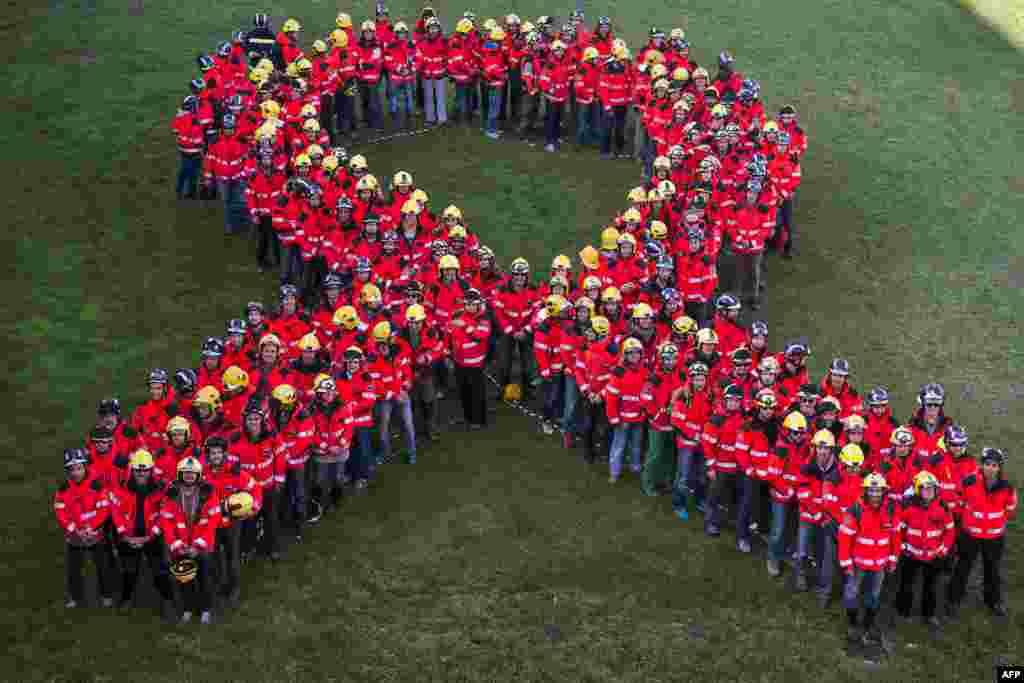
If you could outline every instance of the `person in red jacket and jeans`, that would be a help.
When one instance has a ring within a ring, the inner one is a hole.
[[[552,152],[556,151],[561,125],[563,106],[568,97],[571,76],[565,56],[566,46],[562,41],[557,40],[552,43],[549,58],[543,62],[539,82],[545,101],[545,151]]]
[[[622,363],[612,371],[610,380],[605,388],[605,400],[608,422],[614,430],[609,460],[610,475],[609,482],[615,484],[621,475],[624,455],[628,445],[631,455],[630,469],[637,475],[641,470],[641,459],[646,417],[642,401],[643,388],[649,379],[649,371],[643,362],[644,349],[642,342],[634,337],[628,337],[622,344]]]
[[[178,199],[195,199],[205,139],[204,132],[205,128],[200,121],[198,113],[199,101],[197,97],[190,95],[185,97],[181,108],[171,123],[177,137],[177,144],[181,157],[181,162],[176,182],[176,195]]]
[[[96,568],[102,605],[107,608],[113,605],[111,571],[106,542],[102,530],[110,514],[108,492],[101,480],[95,477],[88,471],[89,457],[85,450],[80,448],[65,449],[63,456],[64,466],[67,479],[59,488],[54,499],[54,511],[65,538],[65,574],[66,608],[75,608],[84,598],[82,571],[84,555],[90,555]]]
[[[626,48],[622,47],[614,51],[613,58],[607,61],[598,80],[598,98],[604,111],[603,118],[604,124],[601,148],[602,159],[611,159],[612,138],[614,134],[616,155],[620,157],[624,156],[625,140],[625,124],[629,100],[630,84],[629,53]]]

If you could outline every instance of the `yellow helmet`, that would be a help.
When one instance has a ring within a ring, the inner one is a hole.
[[[261,349],[268,344],[277,346],[279,349],[283,344],[278,336],[272,333],[267,333],[262,336],[259,341],[258,346]]]
[[[331,32],[330,37],[331,42],[334,47],[343,49],[348,47],[349,40],[346,32],[340,29],[337,29]]]
[[[580,261],[587,270],[595,270],[599,265],[600,254],[592,245],[588,245],[579,251]]]
[[[564,269],[568,270],[571,269],[571,262],[568,256],[564,254],[559,254],[553,259],[551,267],[553,269]]]
[[[615,45],[613,48],[612,53],[615,58],[619,60],[624,60],[629,59],[630,55],[629,51],[627,47],[623,45]]]
[[[343,327],[349,330],[355,329],[358,325],[360,321],[356,309],[350,305],[346,305],[338,308],[335,312],[333,317],[333,321],[335,325]]]
[[[401,213],[404,215],[418,215],[421,210],[419,205],[415,199],[409,199],[404,202],[401,208]]]
[[[321,168],[325,171],[329,173],[335,172],[339,165],[339,161],[337,157],[332,154],[325,157],[321,163]]]
[[[915,494],[920,495],[921,489],[928,486],[938,487],[939,483],[937,478],[931,473],[925,470],[921,470],[913,479]]]
[[[560,315],[568,303],[564,297],[560,295],[549,295],[545,300],[545,308],[549,316],[555,316]]]
[[[295,157],[294,164],[297,167],[308,167],[312,165],[311,157],[303,152]]]
[[[376,31],[376,26],[374,21],[367,19],[362,22],[360,28],[361,31]]]
[[[298,347],[300,351],[321,351],[321,345],[319,340],[315,334],[311,332],[303,336],[298,343]]]
[[[429,196],[423,189],[417,189],[412,193],[412,197],[415,201],[426,204],[425,203],[429,202]]]
[[[689,80],[690,74],[688,70],[684,67],[681,66],[674,69],[672,73],[672,81],[683,82]],[[685,100],[680,100],[680,102],[685,102]]]
[[[300,111],[300,116],[305,119],[309,119],[314,118],[318,115],[316,107],[312,103],[308,103],[303,105]]]
[[[859,466],[863,464],[864,460],[864,452],[858,444],[848,443],[840,450],[839,457],[840,462],[847,466]]]
[[[627,201],[638,203],[642,203],[646,201],[647,192],[643,187],[635,187],[630,190],[627,195]]]
[[[297,391],[291,384],[280,384],[272,390],[272,398],[280,403],[283,407],[289,407],[295,404],[297,400]]]
[[[363,285],[360,294],[360,301],[365,304],[370,303],[380,303],[382,300],[382,295],[380,290],[374,283],[367,283]]]
[[[613,227],[606,227],[601,234],[601,250],[615,250],[617,247],[618,239],[620,235],[619,231]]]
[[[866,428],[866,421],[861,415],[853,414],[846,418],[844,422],[847,431],[864,431]]]
[[[794,411],[787,415],[783,422],[783,428],[790,431],[803,433],[807,431],[808,426],[806,418],[803,414],[798,411]]]
[[[222,406],[220,392],[214,387],[209,385],[201,388],[198,392],[196,396],[193,400],[193,404],[198,405],[207,405],[213,410],[217,410]]]
[[[288,18],[284,23],[281,30],[285,33],[292,33],[301,30],[301,25],[297,20],[293,18]]]
[[[198,459],[192,456],[188,456],[183,458],[177,463],[176,472],[179,479],[186,473],[193,473],[197,475],[201,478],[202,474],[202,464]]]
[[[623,221],[627,223],[639,223],[642,219],[642,215],[639,210],[634,208],[630,208],[623,213]],[[646,191],[643,196],[646,200]]]
[[[674,331],[679,334],[684,335],[692,333],[697,328],[697,324],[695,320],[685,315],[681,315],[673,320],[672,326]]]
[[[462,18],[457,22],[456,27],[456,32],[462,34],[466,34],[470,33],[473,29],[473,22],[466,18]]]
[[[492,18],[488,18],[483,22],[482,26],[485,30],[489,32],[493,30],[498,27],[496,20]]]
[[[129,469],[134,470],[151,470],[154,466],[154,460],[152,455],[147,449],[138,449],[132,453],[129,459]]]
[[[230,516],[234,519],[245,519],[251,516],[255,502],[253,497],[248,491],[238,491],[226,497],[225,506]]]
[[[331,374],[323,373],[319,373],[314,379],[312,386],[313,392],[318,392],[320,387],[323,382],[332,380]]]
[[[812,445],[817,446],[826,446],[834,448],[836,444],[834,436],[831,431],[824,429],[820,429],[812,436]]]
[[[275,119],[269,119],[257,129],[256,134],[257,138],[261,140],[273,140],[277,133],[277,127],[275,124]]]
[[[653,309],[647,304],[642,302],[635,305],[633,308],[631,317],[635,320],[654,316]]]
[[[265,71],[260,69],[254,68],[250,70],[248,76],[248,80],[254,84],[258,84],[267,79],[267,75]]]
[[[670,159],[666,156],[659,156],[654,159],[653,165],[656,170],[658,169],[671,170],[671,163]]]
[[[424,322],[426,319],[426,312],[423,306],[419,304],[413,304],[407,308],[405,316],[407,321],[412,322]]]
[[[773,119],[768,119],[765,123],[763,127],[763,133],[779,132],[779,126],[777,122]]]
[[[339,29],[351,28],[353,26],[351,16],[347,13],[342,12],[342,13],[337,14],[336,21],[336,27]]]
[[[300,73],[304,72],[308,72],[312,70],[312,63],[306,57],[300,57],[296,62],[296,68]]]
[[[517,402],[522,400],[522,385],[517,383],[510,383],[505,386],[502,397],[505,402]]]
[[[624,354],[635,351],[643,352],[643,344],[637,339],[633,337],[628,337],[623,343],[622,349]]]
[[[463,225],[457,224],[450,228],[447,234],[447,238],[450,240],[458,238],[462,239],[466,239],[468,235],[466,230]]]
[[[589,46],[584,49],[582,56],[583,61],[592,61],[598,58],[600,53],[594,46]]]
[[[393,177],[393,186],[397,187],[404,186],[409,186],[413,185],[413,178],[410,173],[403,171],[397,171]]]
[[[550,48],[552,51],[560,49],[564,51],[567,47],[563,41],[559,40],[556,40],[551,43]]]
[[[393,29],[393,33],[399,33],[404,32],[408,33],[408,27],[406,23],[402,21],[399,21],[394,24]]]
[[[611,286],[605,288],[601,294],[601,302],[613,302],[618,303],[622,301],[621,293],[617,287]]]
[[[663,87],[667,88],[669,84],[664,78],[668,73],[667,67],[663,64],[656,64],[651,69],[650,76],[655,89]]]
[[[374,340],[380,343],[385,343],[389,341],[391,337],[391,324],[387,321],[381,321],[373,327],[372,333]]]
[[[716,104],[711,110],[711,114],[713,118],[726,118],[728,115],[728,111],[727,107],[723,104]]]
[[[449,218],[454,218],[460,221],[463,219],[463,215],[461,211],[456,205],[450,205],[445,208],[441,216],[446,219]]]
[[[272,73],[275,68],[273,62],[265,57],[260,59],[257,63],[255,68],[260,70],[268,74]]]
[[[644,62],[649,66],[661,64],[665,61],[664,55],[661,51],[654,49],[650,49],[645,52],[644,57]]]
[[[306,132],[319,133],[321,129],[319,122],[316,118],[309,118],[303,122],[302,129]],[[313,105],[307,105],[311,110]],[[305,110],[305,107],[302,109]]]
[[[236,365],[233,365],[226,369],[222,376],[222,384],[225,391],[232,391],[248,387],[249,381],[249,376],[243,369]]]
[[[190,422],[184,416],[177,416],[172,418],[166,423],[165,432],[169,434],[173,432],[180,431],[185,433],[187,437],[191,436],[191,429]],[[219,393],[217,398],[219,402]],[[214,387],[208,387],[212,389]]]
[[[870,474],[863,479],[863,487],[865,490],[872,489],[889,489],[886,479],[882,474],[876,472]],[[915,490],[916,488],[916,481],[915,483]]]
[[[660,241],[665,239],[668,235],[668,229],[665,223],[659,220],[651,221],[651,224],[649,230],[651,238]]]
[[[595,316],[591,318],[591,329],[600,337],[606,336],[610,331],[610,324],[607,318],[603,316]]]
[[[458,270],[460,267],[459,259],[455,256],[450,254],[446,254],[440,258],[438,268],[439,270],[452,269]]]
[[[261,111],[264,118],[278,118],[280,114],[280,106],[275,100],[267,100],[260,105]]]
[[[351,157],[349,161],[349,168],[353,170],[365,170],[368,166],[367,162],[366,157],[360,154],[358,154]]]
[[[496,27],[490,31],[489,36],[490,40],[495,42],[499,42],[504,41],[506,37],[506,33],[501,27]]]
[[[315,157],[320,157],[322,161],[324,154],[324,150],[320,145],[316,144],[310,144],[307,148],[305,153],[311,158],[311,160]]]
[[[706,344],[714,344],[716,345],[720,342],[717,334],[712,328],[703,328],[697,331],[697,345]]]
[[[356,187],[357,192],[366,191],[376,192],[379,188],[378,180],[372,175],[365,175],[358,180]]]

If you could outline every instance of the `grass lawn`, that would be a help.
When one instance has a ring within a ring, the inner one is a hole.
[[[286,4],[50,0],[46,5],[10,0],[1,26],[7,168],[3,250],[9,264],[0,324],[7,347],[0,384],[12,401],[0,445],[6,454],[0,543],[1,627],[9,635],[2,671],[9,680],[560,680],[989,680],[995,659],[1023,652],[1024,582],[1019,524],[1011,533],[1006,569],[1011,619],[996,625],[974,607],[935,641],[916,625],[895,630],[896,653],[879,669],[868,668],[841,655],[841,611],[824,614],[768,579],[759,560],[738,557],[728,536],[714,542],[669,515],[667,499],[641,499],[632,479],[610,489],[602,469],[586,469],[514,412],[502,408],[496,428],[479,435],[449,434],[413,467],[388,465],[374,495],[352,501],[281,564],[248,566],[242,608],[213,630],[167,629],[146,611],[130,617],[62,610],[60,541],[49,509],[62,451],[89,428],[97,400],[113,393],[134,406],[149,368],[193,365],[200,342],[257,295],[272,296],[275,280],[255,272],[252,244],[222,238],[220,207],[173,201],[176,157],[168,124],[200,51],[208,49],[261,10],[297,13],[311,34],[331,25],[334,11],[327,3]],[[756,3],[698,1],[685,7],[657,0],[638,7],[586,6],[588,16],[617,15],[621,31],[637,45],[649,25],[686,25],[698,62],[711,63],[721,46],[735,50],[740,70],[760,79],[770,107],[793,101],[812,140],[797,208],[802,253],[791,263],[772,262],[767,310],[775,347],[791,334],[811,337],[817,372],[840,350],[851,361],[858,386],[888,385],[901,418],[909,412],[915,387],[935,377],[946,383],[952,413],[969,427],[975,444],[1004,444],[1017,474],[1024,388],[1020,319],[1024,316],[1024,238],[1016,226],[1024,207],[1024,176],[1016,160],[1024,146],[1024,57],[951,2]],[[639,169],[624,162],[600,164],[595,151],[549,155],[512,141],[491,142],[475,131],[456,129],[368,148],[371,169],[384,176],[405,167],[441,207],[455,201],[505,265],[520,253],[541,267],[559,250],[575,254],[621,204]],[[524,18],[556,10],[531,1],[514,7]],[[482,17],[509,9],[489,0],[472,8]],[[413,4],[397,2],[391,15],[410,17]],[[449,20],[464,7],[438,7]]]

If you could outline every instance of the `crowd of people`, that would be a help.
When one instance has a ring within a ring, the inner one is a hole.
[[[411,33],[380,8],[355,37],[349,15],[340,14],[328,40],[314,40],[309,59],[298,43],[299,22],[290,18],[275,36],[265,16],[199,64],[203,71],[174,121],[183,162],[177,192],[188,192],[197,167],[218,181],[229,231],[250,222],[259,228],[261,261],[281,248],[282,284],[274,311],[256,301],[201,346],[199,368],[148,373],[149,400],[126,415],[117,399],[104,399],[85,445],[64,451],[66,481],[55,496],[55,512],[66,539],[67,605],[83,601],[82,560],[93,558],[103,605],[130,604],[145,557],[168,619],[209,622],[218,594],[227,606],[239,603],[241,565],[256,554],[279,560],[285,533],[300,541],[311,522],[333,511],[345,491],[366,492],[391,454],[394,430],[409,464],[416,464],[419,444],[439,439],[442,399],[454,395],[462,408],[452,425],[486,429],[494,400],[541,403],[543,433],[556,434],[588,464],[607,461],[611,485],[631,471],[645,496],[670,495],[673,512],[686,522],[699,510],[706,534],[717,537],[731,511],[738,552],[750,554],[757,531],[767,540],[766,573],[778,578],[791,561],[795,589],[815,591],[822,608],[830,604],[838,567],[851,642],[879,642],[878,613],[885,575],[897,572],[896,611],[911,614],[917,574],[922,574],[921,615],[936,628],[939,578],[946,573],[945,614],[955,617],[979,554],[984,567],[984,600],[995,614],[1005,615],[1000,566],[1017,492],[1003,476],[1004,450],[987,447],[971,458],[967,430],[947,415],[943,385],[931,381],[919,388],[916,411],[905,423],[893,418],[886,388],[857,391],[850,362],[836,357],[818,383],[807,374],[808,341],[796,338],[773,350],[766,322],[740,323],[743,298],[718,291],[718,255],[729,249],[755,273],[767,241],[791,254],[790,208],[807,142],[791,106],[767,121],[754,83],[732,70],[732,56],[722,53],[714,82],[691,61],[682,31],[652,35],[635,61],[602,16],[590,33],[577,15],[560,31],[544,16],[532,27],[509,14],[502,27],[463,16],[448,39],[428,7]],[[410,113],[421,83],[429,121],[444,121],[444,78],[456,81],[458,113],[486,107],[485,121],[537,105],[558,122],[558,92],[576,92],[575,107],[591,106],[579,84],[593,67],[605,138],[638,105],[640,149],[657,148],[644,184],[628,192],[628,205],[579,256],[557,255],[538,284],[531,263],[515,257],[505,272],[454,204],[437,214],[409,172],[397,171],[387,192],[364,158],[331,146],[351,117],[354,92],[372,126],[383,79],[394,112]],[[455,77],[468,59],[478,66],[483,92]],[[756,309],[759,291],[756,275],[747,302]],[[497,376],[497,395],[487,389],[487,368]],[[572,85],[557,90],[555,71]]]

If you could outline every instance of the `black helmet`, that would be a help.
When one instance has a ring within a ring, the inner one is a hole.
[[[214,68],[215,64],[212,58],[207,55],[199,55],[197,58],[197,64],[200,70],[205,73],[211,69]]]
[[[756,320],[751,323],[750,332],[751,336],[768,336],[769,331],[767,323],[762,320]]]
[[[261,29],[268,28],[269,22],[268,15],[263,13],[255,15],[253,19],[253,24],[255,28],[259,28]]]
[[[148,375],[148,384],[159,384],[166,385],[168,382],[168,374],[166,370],[161,368],[157,368],[150,371]]]
[[[198,110],[199,102],[198,98],[193,95],[189,95],[184,98],[182,104],[182,110],[189,112],[194,113]]]
[[[197,382],[197,377],[195,371],[187,368],[179,369],[175,372],[173,380],[176,392],[180,394],[190,395],[195,389]]]
[[[344,280],[340,274],[334,272],[330,272],[323,279],[323,289],[334,288],[342,288],[344,284]]]
[[[227,325],[227,335],[244,335],[248,326],[245,321],[241,319],[230,319]]]
[[[85,465],[89,464],[89,457],[87,451],[81,448],[68,448],[64,450],[63,455],[64,467],[67,469],[74,465]]]
[[[222,340],[216,337],[208,337],[204,342],[201,348],[201,355],[205,358],[219,358],[223,356],[225,348]]]
[[[100,417],[111,415],[121,416],[121,406],[119,400],[116,398],[108,398],[100,401],[97,412]]]

